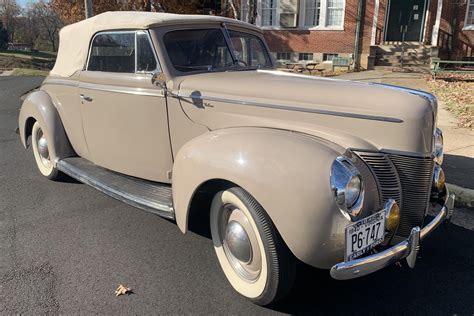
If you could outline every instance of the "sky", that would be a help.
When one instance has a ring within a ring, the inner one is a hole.
[[[36,0],[17,0],[17,2],[20,6],[25,7],[26,7],[26,5],[30,2],[36,2]]]

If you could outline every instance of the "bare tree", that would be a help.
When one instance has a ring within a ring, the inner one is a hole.
[[[49,4],[43,0],[38,1],[40,2],[32,3],[29,8],[28,16],[30,16],[31,20],[39,24],[36,26],[40,28],[40,36],[49,42],[53,51],[56,51],[57,49],[58,34],[61,27],[62,27],[62,23],[59,17]]]
[[[186,13],[190,14],[197,13],[201,6],[202,8],[203,0],[120,0],[93,0],[93,10],[94,14],[99,14],[108,11],[121,11],[125,10],[140,11],[150,11],[174,13]],[[85,18],[84,11],[84,0],[51,0],[50,3],[63,22],[67,24],[73,23],[81,20]]]
[[[237,0],[228,0],[228,2],[232,11],[233,17],[236,19],[241,19],[241,16],[239,10],[237,10],[236,1]]]
[[[235,19],[239,19],[245,21],[252,24],[256,24],[257,17],[258,13],[257,9],[258,1],[256,0],[228,0],[228,3],[231,10],[232,15]]]
[[[9,40],[13,42],[15,37],[16,25],[16,18],[21,12],[21,7],[17,4],[16,0],[0,0],[0,17],[3,17],[3,27],[8,31],[9,35]]]

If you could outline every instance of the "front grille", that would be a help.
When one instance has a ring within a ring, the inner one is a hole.
[[[389,198],[396,200],[400,207],[401,211],[400,223],[396,235],[403,237],[408,237],[412,228],[416,226],[421,226],[426,213],[431,187],[434,164],[433,160],[430,158],[378,153],[356,152],[370,168],[376,177],[381,193],[383,206]]]
[[[428,204],[432,180],[432,174],[434,166],[434,161],[430,158],[416,157],[412,157],[397,155],[389,155],[390,159],[396,167],[402,188],[402,205],[400,222],[397,234],[399,236],[408,237],[412,228],[416,226],[421,226],[425,217]]]

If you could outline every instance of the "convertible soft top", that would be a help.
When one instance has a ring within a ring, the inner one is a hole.
[[[93,17],[67,26],[61,29],[60,34],[60,44],[56,62],[50,74],[54,76],[68,77],[72,75],[77,71],[83,69],[87,59],[88,51],[91,38],[98,32],[108,30],[147,29],[156,26],[171,24],[176,24],[216,22],[224,22],[243,25],[247,27],[255,27],[249,24],[240,21],[222,17],[203,15],[184,15],[164,13],[125,11],[117,11],[103,13]]]

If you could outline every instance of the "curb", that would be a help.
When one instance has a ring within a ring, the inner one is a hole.
[[[456,195],[455,202],[455,206],[460,207],[465,207],[469,208],[474,207],[474,190],[465,188],[452,184],[446,183],[448,184],[446,184],[449,190],[449,192],[453,193]]]

